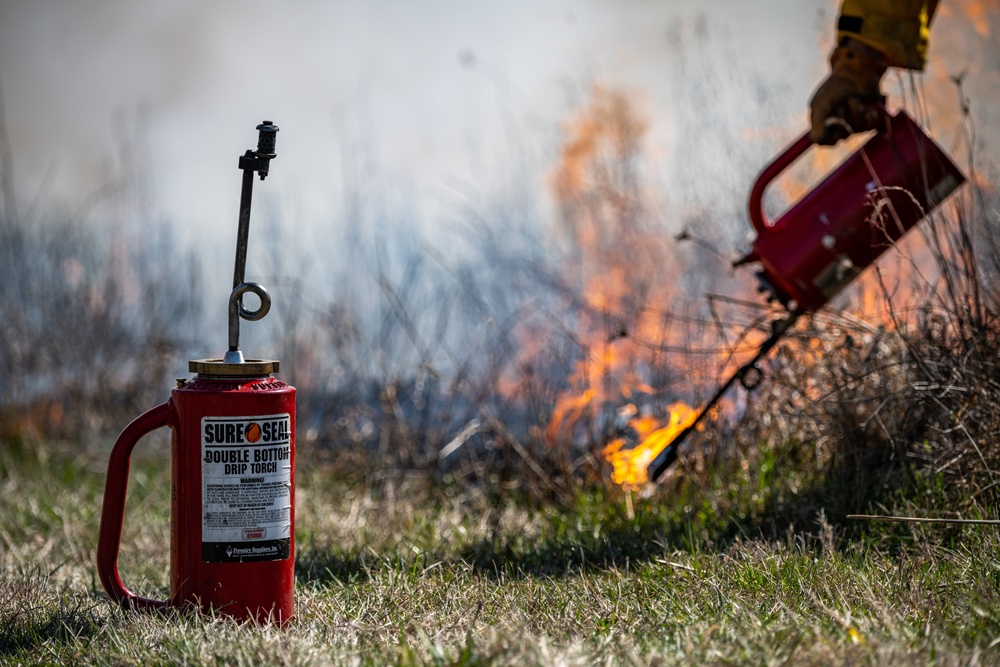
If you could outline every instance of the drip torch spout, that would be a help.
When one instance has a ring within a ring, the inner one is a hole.
[[[275,157],[276,132],[280,129],[270,121],[266,120],[257,126],[258,134],[257,150],[248,150],[239,159],[239,167],[243,172],[233,284],[233,288],[229,302],[229,348],[224,358],[224,363],[243,363],[244,359],[239,346],[239,318],[255,321],[265,317],[271,305],[270,296],[264,287],[258,283],[245,281],[245,275],[254,172],[258,173],[262,181],[268,175],[270,160]],[[249,310],[243,305],[242,297],[247,291],[257,295],[260,300],[260,306],[255,310]]]
[[[279,128],[270,121],[266,120],[256,127],[259,133],[257,150],[248,150],[239,159],[239,167],[243,173],[237,243],[233,285],[234,289],[244,282],[253,186],[253,176],[255,172],[259,174],[261,180],[265,179],[269,172],[270,160],[275,157],[276,134]]]

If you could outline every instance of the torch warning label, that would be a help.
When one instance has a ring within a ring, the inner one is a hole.
[[[244,417],[203,417],[202,422],[202,536],[203,558],[204,562],[249,562],[287,559],[290,555],[291,521],[291,481],[292,477],[290,415],[284,414]]]

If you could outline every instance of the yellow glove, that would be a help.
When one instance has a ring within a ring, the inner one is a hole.
[[[887,68],[886,58],[880,51],[852,39],[844,39],[831,55],[831,73],[815,92],[810,102],[811,112],[811,138],[816,144],[831,145],[853,133],[874,129],[879,124],[879,113],[870,107],[876,104],[884,104],[885,99],[880,90],[880,80]]]

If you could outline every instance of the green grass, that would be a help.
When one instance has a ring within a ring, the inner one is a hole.
[[[96,579],[94,560],[107,447],[4,445],[0,451],[0,664],[199,665],[438,664],[442,665],[737,664],[1000,664],[1000,531],[993,528],[849,524],[826,516],[822,492],[788,490],[807,481],[753,468],[721,469],[703,488],[676,477],[652,497],[627,500],[619,491],[589,490],[546,505],[486,484],[469,487],[416,474],[370,474],[314,464],[301,451],[297,483],[297,619],[286,630],[188,614],[144,615],[125,613],[110,603]],[[142,595],[166,594],[168,490],[164,461],[148,453],[133,464],[120,567],[127,584]]]

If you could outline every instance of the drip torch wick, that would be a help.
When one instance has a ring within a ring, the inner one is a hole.
[[[229,307],[229,349],[225,358],[233,363],[243,363],[242,354],[239,350],[239,319],[258,320],[266,314],[270,306],[270,298],[264,288],[258,284],[245,282],[245,274],[253,185],[253,178],[255,171],[263,181],[268,174],[270,161],[275,157],[276,132],[280,129],[267,119],[257,126],[258,134],[257,150],[247,150],[239,159],[239,167],[243,172],[233,284]],[[248,291],[253,291],[261,299],[261,306],[255,311],[249,311],[243,306],[242,295]]]

